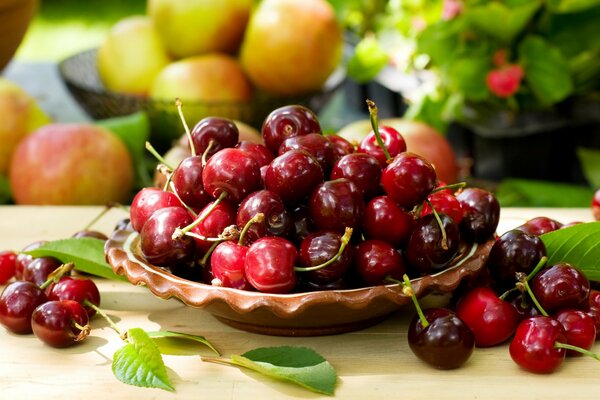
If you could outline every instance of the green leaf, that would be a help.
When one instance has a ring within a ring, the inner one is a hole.
[[[198,354],[197,344],[199,343],[211,349],[215,354],[220,355],[219,351],[206,339],[201,336],[169,331],[151,331],[146,333],[154,340],[162,354],[177,355],[193,355]]]
[[[382,48],[378,40],[373,36],[367,36],[360,41],[355,48],[354,53],[348,62],[347,67],[348,76],[352,79],[360,83],[368,82],[374,78],[389,62],[389,56],[386,51]]]
[[[600,5],[600,0],[547,0],[548,5],[553,12],[560,13],[569,13],[587,10]]]
[[[593,190],[589,187],[571,184],[553,182],[511,178],[503,180],[497,188],[495,193],[502,207],[589,207],[590,201],[593,195]]]
[[[520,61],[525,71],[525,78],[538,99],[544,104],[553,104],[564,99],[572,93],[574,89],[572,79],[570,75],[568,65],[566,61],[559,50],[541,37],[531,36],[524,39],[519,48]]]
[[[508,43],[518,34],[522,31],[538,9],[541,3],[539,0],[535,0],[513,7],[508,6],[499,2],[490,2],[481,6],[469,8],[465,11],[465,15],[471,24],[490,35],[497,38],[506,43]]]
[[[104,246],[105,242],[99,239],[87,237],[81,238],[69,238],[56,240],[47,242],[35,249],[25,252],[34,257],[52,256],[64,263],[70,262],[74,263],[76,270],[101,277],[116,280],[126,280],[126,278],[116,274],[112,270],[110,266],[105,260]]]
[[[4,204],[8,203],[11,199],[11,194],[10,183],[7,177],[0,175],[0,204]]]
[[[585,176],[591,187],[596,188],[600,188],[600,150],[593,149],[581,147],[577,149],[577,154],[581,164],[583,172]]]
[[[136,186],[141,187],[151,186],[152,179],[147,167],[145,160],[146,155],[145,144],[149,139],[150,135],[150,122],[148,116],[143,112],[138,112],[133,114],[125,116],[115,117],[103,120],[97,121],[96,124],[110,130],[124,142],[130,152],[136,175]]]
[[[567,262],[580,269],[590,281],[600,281],[600,221],[596,222],[584,223],[571,226],[541,235],[541,238],[545,244],[548,258],[547,265],[551,265],[561,262]]]
[[[329,395],[334,394],[337,377],[335,370],[327,360],[313,350],[305,347],[282,346],[278,347],[267,347],[254,349],[241,355],[235,355],[227,359],[202,359],[206,361],[211,361],[244,367],[273,378],[290,382],[314,392]]]
[[[441,21],[429,26],[422,31],[417,38],[417,46],[419,54],[427,54],[435,64],[442,66],[446,64],[454,58],[460,42],[460,35],[465,28],[462,19],[455,19],[448,21]]]
[[[145,387],[159,388],[170,391],[175,391],[169,380],[166,369],[159,348],[145,331],[139,328],[133,328],[127,331],[127,344],[115,352],[113,356],[112,369],[116,378],[125,383],[136,386]]]
[[[490,93],[487,87],[486,80],[486,76],[490,68],[488,59],[479,58],[461,58],[453,61],[449,69],[449,77],[456,88],[458,92],[462,92],[467,100],[479,101],[484,100],[488,97]]]

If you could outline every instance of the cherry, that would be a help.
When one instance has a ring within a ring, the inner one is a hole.
[[[334,231],[318,231],[310,234],[304,238],[299,248],[298,261],[299,267],[308,268],[323,264],[332,259],[337,255],[342,242],[342,234]],[[303,274],[303,278],[310,283],[318,285],[325,285],[333,283],[340,280],[348,270],[352,263],[352,246],[346,246],[339,257],[325,267],[313,271],[309,271]]]
[[[269,164],[274,158],[274,156],[267,147],[261,144],[245,140],[241,140],[235,147],[245,152],[249,155],[252,156],[261,168]]]
[[[381,126],[379,129],[379,134],[388,153],[387,155],[379,143],[374,130],[372,130],[362,139],[357,148],[357,152],[368,154],[376,158],[382,168],[385,168],[388,163],[388,159],[392,158],[401,153],[406,151],[407,147],[406,143],[402,135],[397,130],[390,126]]]
[[[423,157],[413,153],[408,152],[404,152],[397,155],[384,169],[382,175],[381,183],[386,194],[402,207],[410,209],[424,201],[431,192],[437,186],[437,177],[434,167]]]
[[[432,213],[431,204],[436,211],[447,215],[452,218],[455,224],[459,225],[463,217],[463,211],[461,203],[456,198],[452,192],[444,189],[433,193],[428,196],[427,201],[423,203],[420,215],[422,217]]]
[[[291,242],[284,238],[273,236],[268,236],[259,239],[250,246],[246,254],[245,261],[245,272],[248,282],[255,288],[261,292],[269,293],[282,294],[291,292],[297,281],[294,265],[297,257],[297,251],[295,246]]]
[[[500,206],[495,196],[490,192],[484,189],[478,188],[467,188],[457,192],[456,197],[461,204],[463,209],[463,219],[460,225],[461,236],[468,241],[482,243],[493,237],[499,222],[500,212]]]
[[[245,275],[245,260],[248,250],[248,246],[242,245],[237,242],[231,241],[225,241],[218,244],[213,251],[211,255],[211,267],[213,278],[212,283],[213,285],[245,290],[253,290],[253,287],[248,282]]]
[[[43,284],[47,280],[49,275],[62,265],[62,262],[56,258],[47,256],[48,257],[43,257],[35,258],[28,264],[25,267],[22,274],[22,280],[28,281],[33,283],[39,286]]]
[[[368,154],[362,153],[352,153],[339,158],[332,168],[330,176],[331,180],[335,180],[341,178],[345,178],[350,180],[355,184],[362,194],[365,199],[369,199],[381,192],[380,183],[382,174],[382,170],[376,158]]]
[[[38,248],[43,245],[46,241],[38,241],[31,243],[22,249],[17,255],[15,263],[15,278],[18,280],[22,280],[23,276],[23,272],[28,264],[33,260],[33,256],[27,254],[27,252]]]
[[[309,109],[300,105],[287,105],[274,110],[264,119],[261,129],[261,134],[266,147],[274,154],[278,154],[279,147],[286,138],[314,133],[322,133],[321,128],[317,116]]]
[[[516,296],[513,296],[510,300],[510,302],[515,308],[519,316],[519,321],[521,321],[534,316],[541,315],[531,300],[530,296],[526,293],[520,293]]]
[[[506,232],[495,241],[490,251],[486,262],[486,266],[493,278],[497,287],[501,290],[509,289],[515,286],[517,272],[521,272],[529,275],[546,254],[546,249],[544,243],[539,237],[530,235],[520,230],[511,230]]]
[[[311,219],[318,230],[332,230],[340,232],[344,232],[346,227],[356,228],[361,224],[365,205],[362,195],[354,183],[347,179],[342,178],[325,182],[319,185],[312,193],[309,198],[309,211]]]
[[[557,310],[569,308],[581,308],[588,305],[588,301],[590,289],[590,283],[583,273],[573,266],[567,263],[558,263],[539,272],[531,281],[531,289],[542,308],[549,313]]]
[[[213,199],[206,191],[203,184],[202,177],[204,166],[204,161],[201,155],[196,155],[187,157],[180,162],[173,172],[171,179],[173,190],[186,206],[196,209],[201,209]]]
[[[458,252],[460,239],[459,231],[458,227],[450,217],[444,214],[439,214],[439,221],[433,213],[417,219],[408,241],[406,248],[406,258],[409,264],[417,268],[422,275],[425,275],[441,271],[447,267]]]
[[[292,220],[281,198],[275,193],[268,190],[259,190],[246,197],[237,210],[236,223],[238,228],[241,229],[256,215],[261,212],[264,216],[263,222],[255,223],[250,226],[245,236],[245,243],[251,243],[261,237],[266,236],[287,236],[292,228]]]
[[[274,159],[266,169],[264,181],[265,188],[277,194],[283,201],[286,205],[293,205],[301,203],[304,199],[310,195],[316,186],[323,182],[324,178],[323,170],[318,162],[309,154],[301,150],[290,150]]]
[[[325,137],[331,142],[333,146],[334,162],[335,162],[345,155],[350,154],[355,152],[355,148],[354,145],[344,138],[336,134],[332,134]]]
[[[292,149],[305,151],[312,155],[320,164],[325,174],[328,175],[334,163],[334,155],[332,143],[320,133],[309,133],[309,134],[291,137],[284,140],[280,146],[278,152],[278,156]]]
[[[31,333],[31,316],[35,308],[48,300],[43,290],[37,285],[28,281],[14,281],[7,285],[0,296],[0,322],[10,331],[14,333],[21,334]]]
[[[199,214],[196,220],[201,220],[192,228],[188,234],[194,238],[198,250],[203,253],[207,252],[214,244],[214,239],[218,238],[225,233],[226,228],[236,224],[236,207],[229,201],[224,201],[218,202],[215,200],[207,205]]]
[[[362,223],[363,233],[366,238],[382,240],[388,242],[394,246],[399,247],[407,242],[414,226],[414,220],[412,215],[405,211],[387,196],[378,196],[370,200],[366,206]]]
[[[459,318],[464,321],[473,333],[476,346],[481,347],[490,347],[504,342],[510,338],[515,331],[520,319],[516,308],[510,303],[499,298],[493,289],[486,287],[477,287],[464,295],[459,301],[456,307],[456,313]]]
[[[174,193],[169,192],[151,187],[146,187],[137,192],[137,193],[132,200],[130,208],[130,218],[132,226],[135,231],[140,232],[144,224],[156,210],[173,206],[182,206],[181,202]]]
[[[105,241],[108,240],[108,236],[102,232],[94,230],[86,229],[75,232],[72,236],[74,238],[93,238]]]
[[[292,225],[290,235],[289,235],[291,240],[298,245],[300,244],[303,239],[316,229],[310,218],[308,206],[301,204],[292,209],[290,213],[291,221]]]
[[[591,289],[589,294],[588,303],[590,307],[595,307],[600,308],[600,290],[595,289]]]
[[[584,311],[572,309],[564,309],[555,314],[554,318],[560,322],[565,330],[566,342],[567,344],[588,350],[593,346],[596,338],[596,325],[594,319]],[[584,355],[580,352],[567,349],[566,356],[579,356]]]
[[[535,316],[527,319],[521,322],[518,326],[509,347],[509,352],[513,360],[521,367],[532,372],[539,373],[549,373],[553,371],[561,365],[565,357],[566,353],[565,349],[556,346],[557,343],[566,343],[567,341],[564,328],[560,322],[547,316]]]
[[[180,207],[165,207],[154,212],[144,225],[140,233],[140,249],[142,254],[149,263],[159,266],[167,267],[173,264],[184,263],[192,258],[195,246],[194,239],[187,235],[173,240],[173,234],[178,227],[185,226],[192,223],[192,218],[184,208]]]
[[[0,284],[4,284],[6,283],[15,276],[17,253],[13,251],[0,251]]]
[[[194,148],[193,155],[203,155],[205,160],[207,160],[220,150],[226,148],[232,148],[238,143],[239,137],[239,131],[233,120],[220,117],[206,117],[199,121],[194,127],[191,132],[191,138]]]
[[[587,314],[591,316],[594,321],[596,329],[596,341],[600,336],[600,308],[594,306],[590,306],[586,311]]]
[[[354,257],[353,262],[354,268],[362,280],[369,285],[379,285],[385,283],[386,278],[390,277],[396,279],[400,279],[405,272],[405,267],[404,262],[400,253],[397,249],[387,242],[374,239],[369,239],[361,242],[354,248]]]
[[[536,217],[527,221],[523,224],[515,229],[520,230],[533,236],[539,236],[545,233],[557,230],[563,227],[563,224],[555,220],[548,217],[540,216],[541,217]]]
[[[31,318],[31,324],[33,332],[39,339],[50,346],[60,348],[67,347],[78,341],[82,340],[89,334],[88,316],[85,310],[81,304],[73,300],[62,300],[58,301],[49,301],[42,304],[33,311]]]
[[[49,287],[48,300],[73,300],[83,305],[87,313],[90,318],[95,315],[96,310],[85,303],[89,302],[98,307],[100,304],[100,293],[94,281],[87,278],[77,278],[68,276],[64,276],[57,282]]]
[[[225,148],[212,156],[206,164],[202,172],[202,180],[207,193],[215,198],[226,196],[229,201],[238,204],[249,194],[259,189],[262,184],[260,168],[255,159],[244,151],[236,148]]]
[[[600,221],[600,189],[597,189],[595,192],[591,202],[591,208],[594,219]]]

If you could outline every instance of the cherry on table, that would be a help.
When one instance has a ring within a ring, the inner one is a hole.
[[[17,253],[13,251],[0,251],[0,285],[6,283],[15,276],[16,267]]]
[[[93,238],[105,241],[108,240],[108,236],[104,233],[99,231],[89,229],[86,229],[75,232],[72,236],[74,238]]]
[[[561,323],[565,331],[566,343],[587,350],[591,349],[596,339],[596,325],[593,317],[584,311],[572,309],[564,309],[556,313],[553,317]],[[582,356],[583,353],[567,349],[566,356]]]
[[[573,308],[581,308],[588,305],[588,301],[590,290],[590,283],[586,276],[579,270],[573,266],[567,263],[558,263],[540,271],[532,280],[530,284],[532,291],[543,309],[549,313],[562,309]]]
[[[93,280],[87,278],[67,276],[63,276],[59,281],[51,285],[48,292],[48,300],[73,300],[83,305],[87,313],[90,318],[95,315],[96,311],[94,308],[86,304],[87,301],[98,307],[100,306],[100,293],[96,284]]]
[[[61,261],[53,257],[47,256],[35,258],[25,266],[22,275],[22,280],[29,281],[39,286],[43,284],[47,280],[49,275],[62,265]]]
[[[31,317],[34,310],[41,304],[47,301],[46,293],[37,285],[28,281],[15,281],[8,284],[0,295],[0,323],[10,331],[17,334],[26,334],[32,332],[31,323]]]
[[[45,241],[35,241],[24,247],[17,255],[15,263],[15,277],[18,281],[23,279],[23,272],[28,264],[33,260],[33,256],[27,254],[27,252],[38,248],[47,242]]]
[[[75,300],[57,300],[46,302],[37,307],[33,312],[31,316],[31,324],[34,335],[47,344],[53,347],[62,348],[73,345],[75,342],[83,340],[89,333],[88,316],[83,306]]]
[[[321,128],[316,114],[306,107],[299,105],[287,105],[276,109],[270,112],[263,122],[261,129],[261,134],[266,147],[274,154],[278,154],[279,147],[284,140],[288,138],[303,135],[314,133],[322,133]]]

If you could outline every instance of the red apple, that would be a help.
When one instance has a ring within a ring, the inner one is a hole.
[[[106,129],[89,124],[57,124],[45,125],[22,140],[14,151],[9,168],[9,176],[13,198],[17,204],[77,205],[106,204],[111,201],[126,202],[131,194],[134,178],[132,160],[127,149],[121,140]]]

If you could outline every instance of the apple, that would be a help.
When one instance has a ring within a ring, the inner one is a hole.
[[[151,20],[144,16],[132,16],[123,19],[112,26],[108,34],[99,47],[97,55],[97,67],[99,75],[106,88],[113,91],[145,96],[157,75],[171,60]]]
[[[237,52],[246,28],[253,2],[252,0],[149,0],[147,4],[148,15],[155,23],[158,32],[171,55],[178,59],[211,52],[223,52],[233,54]]]
[[[342,29],[336,18],[333,8],[326,0],[262,0],[251,15],[240,51],[240,62],[253,84],[267,93],[279,96],[293,96],[320,90],[328,78],[339,65],[342,57],[343,39]]]
[[[104,205],[110,202],[126,203],[133,189],[134,179],[132,160],[125,145],[120,139],[104,128],[84,123],[54,123],[43,126],[23,139],[14,151],[9,168],[9,177],[13,198],[16,204],[54,205]]]
[[[6,79],[0,77],[0,175],[5,175],[7,172],[10,158],[17,144],[27,135],[39,127],[49,123],[50,119],[39,106],[36,100],[18,85]]]
[[[454,150],[444,135],[443,135],[427,124],[421,122],[400,118],[379,119],[379,126],[387,125],[392,127],[399,131],[406,141],[407,147],[407,151],[413,152],[424,157],[434,165],[437,174],[440,179],[449,184],[457,181],[459,173],[459,169]],[[353,143],[359,143],[372,129],[371,124],[369,120],[361,120],[350,123],[336,133]]]

